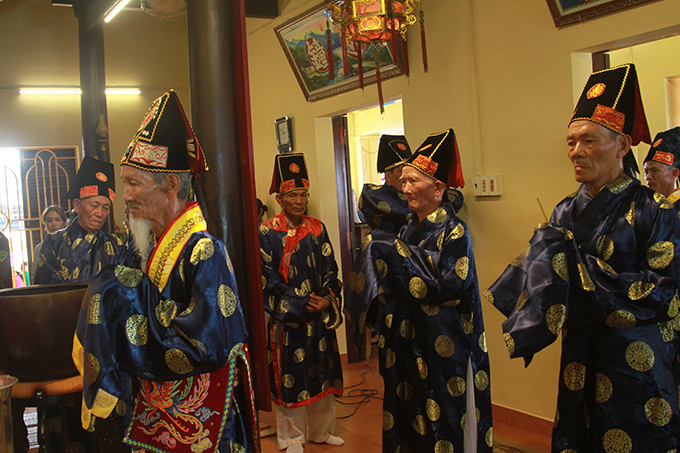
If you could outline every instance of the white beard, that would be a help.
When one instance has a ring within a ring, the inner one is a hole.
[[[134,239],[134,248],[135,252],[142,262],[142,269],[145,269],[149,258],[153,248],[153,235],[150,226],[151,222],[147,219],[135,219],[131,214],[129,221],[130,233]]]

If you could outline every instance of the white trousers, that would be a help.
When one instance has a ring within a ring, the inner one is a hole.
[[[336,425],[335,395],[331,393],[313,404],[295,408],[287,408],[281,405],[276,406],[277,433],[278,449],[283,450],[296,443],[304,444],[307,440],[318,443],[324,443],[329,436],[334,434]]]
[[[464,453],[477,453],[477,441],[478,435],[475,402],[475,397],[474,393],[475,387],[473,375],[473,368],[469,357],[468,364],[466,390],[466,425],[464,431]]]

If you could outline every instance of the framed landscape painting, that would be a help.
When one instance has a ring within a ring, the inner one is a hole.
[[[656,0],[546,0],[556,27],[558,27],[588,20],[598,16],[622,10],[622,9]]]
[[[335,29],[325,12],[324,3],[313,8],[275,28],[275,32],[307,101],[313,101],[358,88],[359,84],[359,63],[357,49],[351,42],[343,52],[341,36]],[[376,81],[376,61],[380,67],[381,81],[404,73],[396,63],[389,45],[385,43],[364,45],[362,62],[365,86]],[[333,55],[333,69],[331,72],[328,55],[328,40],[327,31],[330,26],[330,39]],[[349,69],[345,73],[345,65]]]

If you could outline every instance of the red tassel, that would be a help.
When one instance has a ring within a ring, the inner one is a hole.
[[[363,61],[362,52],[363,44],[359,41],[355,41],[357,49],[358,61],[359,84],[360,87],[363,91],[364,87],[364,76]]]
[[[341,39],[342,48],[343,70],[344,68],[345,77],[349,77],[349,67],[348,54],[347,41],[345,31],[343,27]]]
[[[401,68],[401,65],[398,52],[397,49],[397,34],[396,30],[392,30],[391,33],[390,41],[390,45],[391,51],[393,55],[393,60],[396,66],[400,68]]]
[[[376,59],[376,81],[378,90],[379,102],[381,114],[385,114],[384,106],[384,102],[382,89],[381,80],[380,69],[378,61]]]
[[[405,39],[402,38],[401,42],[403,47],[403,51],[404,69],[405,74],[408,78],[410,75],[410,69],[408,55],[407,43]]]
[[[327,58],[329,66],[329,77],[332,82],[335,78],[334,73],[334,68],[333,53],[331,33],[330,27],[327,21],[327,28],[326,32],[327,40]]]
[[[424,72],[428,73],[428,61],[427,54],[426,39],[424,21],[424,14],[422,10],[419,12],[420,18],[421,40],[422,53],[423,59]]]

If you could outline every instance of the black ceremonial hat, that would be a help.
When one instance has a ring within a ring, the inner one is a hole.
[[[309,189],[309,182],[308,175],[303,153],[282,153],[276,155],[272,182],[269,193],[272,194],[274,193],[283,194],[299,189]]]
[[[464,187],[464,180],[461,167],[456,137],[453,129],[449,129],[439,133],[429,135],[414,154],[409,158],[405,164],[413,167],[428,176],[441,181],[448,187]]]
[[[676,127],[674,128],[657,134],[644,162],[651,161],[655,161],[669,165],[680,169],[680,127]]]
[[[641,98],[636,70],[634,64],[625,64],[616,67],[592,73],[587,80],[570,121],[587,120],[597,123],[620,134],[631,135],[633,147],[642,141],[651,145],[651,138]]]
[[[195,175],[208,169],[203,152],[193,132],[176,93],[172,89],[155,100],[146,114],[139,129],[133,138],[122,158],[121,165],[127,165],[147,171],[172,172],[190,172]]]
[[[377,169],[378,173],[383,173],[391,170],[403,164],[411,155],[411,149],[404,135],[389,135],[385,134],[381,136],[379,143],[377,162]]]
[[[101,161],[92,157],[86,156],[81,163],[72,185],[68,194],[71,199],[82,199],[97,196],[104,196],[113,201],[115,194],[115,190],[114,167],[112,163]]]

